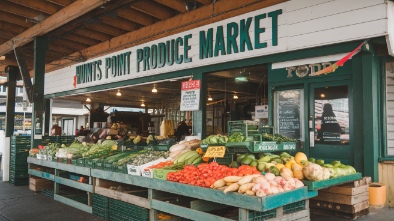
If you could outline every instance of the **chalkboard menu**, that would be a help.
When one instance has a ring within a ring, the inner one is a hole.
[[[297,139],[301,139],[301,123],[300,116],[301,100],[300,91],[296,90],[289,90],[285,91],[278,92],[277,103],[277,111],[278,109],[277,117],[277,121],[278,133],[285,136],[289,138]]]

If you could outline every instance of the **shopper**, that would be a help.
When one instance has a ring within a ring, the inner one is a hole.
[[[189,135],[189,129],[187,124],[186,123],[186,119],[182,120],[184,121],[179,122],[176,130],[175,135],[177,137],[177,141],[179,141],[182,139],[182,135],[183,136]]]
[[[61,135],[61,127],[57,125],[59,124],[55,123],[54,123],[52,128],[51,129],[51,135],[53,136],[57,136]]]

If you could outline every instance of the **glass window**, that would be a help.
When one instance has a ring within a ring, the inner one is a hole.
[[[275,132],[290,138],[304,140],[303,123],[303,117],[304,113],[303,104],[304,100],[303,89],[295,89],[291,90],[276,91],[274,94],[274,100],[275,104],[274,108],[275,114],[275,122],[274,124]]]
[[[348,86],[333,86],[331,87],[326,87],[316,88],[314,92],[315,104],[314,102],[315,122],[315,143],[334,144],[349,144],[349,117],[348,90]]]

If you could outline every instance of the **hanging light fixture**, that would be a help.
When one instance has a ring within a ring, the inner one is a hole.
[[[86,102],[91,102],[91,99],[88,97],[86,100]]]
[[[238,97],[236,93],[233,95],[233,99],[238,99]]]
[[[213,99],[211,95],[208,96],[208,101],[213,101]]]
[[[154,84],[152,91],[152,93],[157,93],[158,92],[156,88],[156,84]]]
[[[141,106],[141,107],[145,107],[144,101],[142,101]]]
[[[121,96],[121,93],[119,89],[118,90],[116,94],[116,96]]]

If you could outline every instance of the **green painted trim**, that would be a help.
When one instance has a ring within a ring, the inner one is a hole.
[[[57,194],[54,194],[54,200],[58,201],[67,205],[74,207],[78,209],[86,212],[92,214],[92,207],[82,203],[72,200]]]
[[[394,161],[394,156],[388,156],[384,157],[379,157],[379,162],[386,161]]]
[[[36,176],[42,178],[49,180],[54,181],[54,175],[49,173],[33,169],[28,169],[28,174]]]
[[[366,52],[360,52],[362,61],[362,70],[361,75],[363,79],[362,85],[363,87],[363,91],[362,95],[363,101],[363,105],[362,107],[364,112],[362,121],[364,122],[363,132],[364,164],[364,176],[371,176],[373,181],[377,181],[378,176],[378,172],[379,142],[379,133],[378,135],[379,127],[379,116],[378,107],[379,103],[378,90],[378,74],[379,74],[376,62],[376,58],[374,58],[373,54]]]
[[[193,116],[193,134],[197,136],[199,132],[200,133],[202,138],[205,138],[206,132],[206,118],[207,100],[205,99],[200,99],[200,110],[192,112]],[[192,77],[196,80],[200,80],[200,98],[206,98],[207,96],[207,87],[208,89],[207,80],[207,75],[200,72],[196,74]]]
[[[40,165],[57,169],[70,172],[81,174],[81,175],[90,176],[90,168],[77,166],[69,164],[60,163],[53,161],[39,160],[35,158],[29,157],[28,156],[27,161],[28,163],[32,163],[38,165]]]
[[[93,185],[89,184],[87,184],[76,181],[61,177],[55,176],[54,178],[54,182],[71,187],[82,190],[93,193]]]

